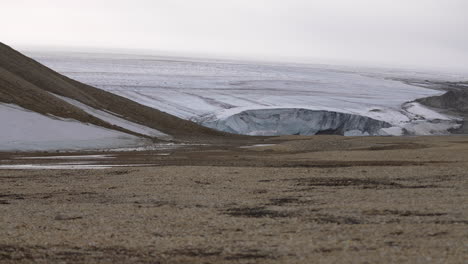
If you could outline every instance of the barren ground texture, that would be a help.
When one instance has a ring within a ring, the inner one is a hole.
[[[97,170],[0,170],[0,263],[468,263],[468,138],[461,136],[439,137],[410,137],[402,138],[317,136],[313,137],[287,137],[256,139],[246,142],[185,147],[168,151],[113,153],[111,159],[87,160],[96,164],[118,164],[131,166]],[[51,163],[57,161],[42,159],[53,154],[41,153],[41,159],[21,159],[39,155],[31,153],[2,153],[0,164]],[[249,148],[239,147],[256,144],[272,144]]]

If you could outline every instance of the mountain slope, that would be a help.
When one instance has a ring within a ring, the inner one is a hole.
[[[468,134],[468,82],[456,82],[454,83],[439,83],[440,87],[447,92],[442,95],[438,96],[434,96],[418,99],[417,101],[424,105],[434,108],[436,108],[446,113],[459,116],[463,118],[463,121],[461,121],[462,126],[458,129],[451,132],[462,134]]]
[[[121,126],[114,125],[79,107],[66,101],[63,97],[72,99],[97,111],[114,115],[122,119],[160,131],[177,139],[192,139],[224,136],[228,134],[219,132],[173,116],[155,109],[142,105],[128,99],[119,96],[81,83],[61,75],[32,59],[25,56],[0,42],[0,103],[13,104],[37,113],[50,115],[61,118],[72,119],[108,129],[116,130],[131,135],[151,137]]]

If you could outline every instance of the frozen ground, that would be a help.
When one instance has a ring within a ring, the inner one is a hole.
[[[53,69],[72,78],[105,90],[131,99],[145,105],[156,108],[185,119],[189,119],[210,127],[231,132],[255,135],[296,134],[313,133],[322,131],[337,132],[332,130],[342,127],[349,127],[351,135],[364,134],[386,135],[417,134],[446,134],[449,129],[457,126],[454,118],[442,115],[415,103],[410,107],[402,107],[406,103],[419,98],[441,94],[442,92],[406,84],[390,78],[442,78],[452,79],[456,77],[417,72],[379,71],[374,69],[360,70],[317,65],[263,64],[207,60],[134,56],[127,55],[55,54],[38,53],[31,56]],[[288,124],[286,130],[282,117],[290,119],[291,114],[295,116],[294,124]],[[310,116],[319,116],[322,121],[310,124]],[[359,120],[360,124],[349,126],[350,120]],[[262,110],[262,119],[257,118],[258,110]],[[375,127],[376,121],[381,121],[382,127]],[[329,120],[337,115],[340,120]],[[247,116],[248,122],[238,116]],[[270,122],[279,116],[279,121]]]
[[[59,149],[64,150],[76,150],[91,149],[136,147],[146,144],[147,142],[135,136],[112,130],[92,125],[82,123],[75,120],[67,119],[61,119],[43,115],[30,111],[24,109],[18,106],[9,104],[0,104],[0,151],[36,151],[55,150]]]

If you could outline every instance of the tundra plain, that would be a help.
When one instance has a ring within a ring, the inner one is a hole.
[[[7,263],[466,263],[468,255],[468,138],[461,136],[426,137],[358,137],[324,136],[306,137],[281,137],[240,139],[201,145],[185,145],[179,148],[138,152],[54,153],[0,153],[0,239],[0,263]],[[51,165],[64,163],[108,166],[113,165],[125,166],[105,169],[29,170],[5,170],[6,165]]]

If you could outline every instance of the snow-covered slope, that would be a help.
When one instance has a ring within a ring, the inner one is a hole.
[[[442,94],[443,92],[410,85],[390,79],[389,73],[379,74],[375,71],[369,73],[322,66],[275,64],[263,64],[150,57],[115,55],[65,54],[32,54],[36,59],[67,76],[182,118],[195,121],[206,126],[230,132],[245,134],[311,134],[332,129],[336,126],[317,126],[313,124],[335,123],[352,130],[361,125],[352,123],[356,120],[373,120],[385,125],[384,130],[372,129],[372,133],[361,129],[362,134],[388,135],[413,134],[444,134],[449,129],[457,126],[455,118],[437,114],[421,105],[415,104],[411,107],[402,107],[405,103],[420,98]],[[322,122],[310,120],[313,116],[318,116]],[[327,120],[338,116],[341,120]],[[257,118],[260,112],[262,116],[261,121]],[[425,129],[419,129],[423,122]],[[291,115],[301,114],[291,119]],[[439,120],[444,120],[441,126]],[[341,118],[345,116],[354,118]],[[437,124],[432,124],[435,119]]]
[[[42,115],[25,109],[15,105],[0,103],[0,151],[24,151],[67,150],[98,149],[102,149],[124,147],[133,147],[148,144],[148,140],[143,139],[135,136],[93,125],[82,123],[72,119],[65,119]]]
[[[146,126],[135,123],[120,117],[116,114],[111,112],[99,110],[84,104],[76,100],[62,96],[57,95],[53,95],[57,97],[68,103],[77,107],[89,114],[94,116],[108,123],[128,130],[133,132],[151,137],[155,137],[161,139],[168,140],[172,139],[172,137],[155,129],[150,128]]]
[[[23,151],[77,149],[131,149],[163,140],[185,141],[190,140],[202,140],[209,138],[224,137],[227,133],[222,133],[140,104],[128,99],[76,81],[66,77],[25,56],[0,42],[0,151],[23,150]]]

